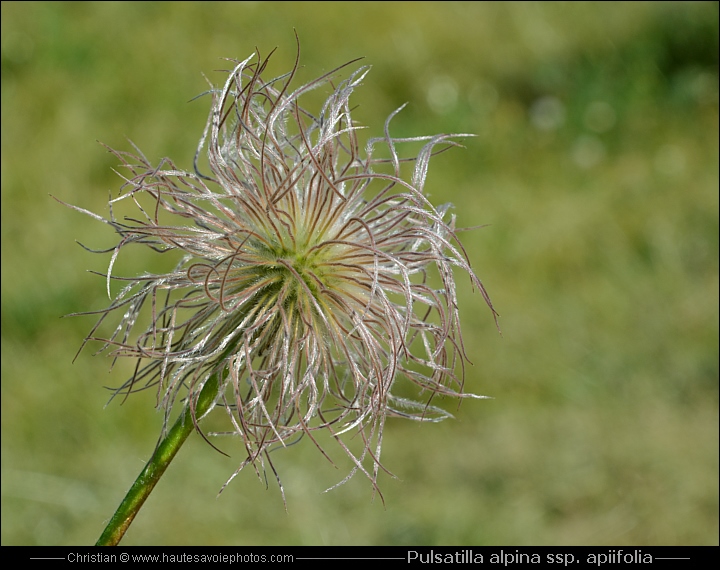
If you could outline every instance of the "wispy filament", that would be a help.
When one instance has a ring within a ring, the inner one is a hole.
[[[215,406],[226,410],[229,434],[239,436],[248,458],[239,466],[272,464],[268,451],[307,435],[329,460],[314,433],[326,429],[352,459],[354,472],[362,471],[377,485],[383,429],[388,415],[433,422],[449,414],[429,403],[435,395],[463,397],[464,352],[453,271],[467,274],[495,315],[485,289],[471,268],[446,206],[435,208],[423,193],[430,157],[456,144],[460,134],[397,139],[390,136],[391,113],[381,138],[371,139],[361,154],[348,98],[370,69],[362,66],[342,81],[330,83],[349,63],[292,91],[298,61],[289,73],[266,82],[260,77],[269,62],[258,55],[236,63],[221,89],[211,89],[212,109],[197,151],[195,173],[180,170],[167,158],[154,168],[138,149],[136,154],[113,151],[131,173],[113,204],[125,202],[139,210],[138,218],[105,219],[80,208],[74,208],[112,226],[121,238],[113,251],[107,278],[127,283],[101,315],[87,340],[101,340],[113,356],[137,358],[134,374],[115,392],[122,395],[153,386],[167,426],[174,406],[191,405],[213,375],[222,379]],[[180,252],[180,260],[172,272],[124,279],[110,275],[119,254],[135,242],[161,252]],[[333,90],[317,116],[300,107],[300,96],[324,84]],[[396,395],[398,381],[414,383],[425,396],[420,402]],[[97,332],[105,318],[116,313],[121,315],[115,331],[105,338]],[[416,157],[402,158],[397,147],[404,143],[423,143]],[[413,160],[415,167],[410,182],[401,177],[401,163]],[[207,155],[210,175],[199,172],[197,157]],[[360,447],[346,439],[359,434]]]

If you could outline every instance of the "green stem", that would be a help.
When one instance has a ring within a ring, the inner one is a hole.
[[[122,538],[138,512],[183,444],[195,427],[190,406],[187,405],[171,429],[158,446],[153,455],[128,492],[97,542],[95,546],[116,546]],[[218,391],[217,376],[213,376],[205,385],[200,393],[195,406],[194,414],[197,419],[203,416],[212,406]]]

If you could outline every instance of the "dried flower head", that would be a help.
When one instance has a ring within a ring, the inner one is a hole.
[[[448,204],[435,208],[423,193],[430,157],[454,145],[464,134],[393,138],[388,127],[397,110],[386,121],[383,137],[370,139],[363,153],[359,147],[348,98],[369,71],[363,66],[335,85],[332,80],[348,63],[292,91],[298,61],[289,73],[268,81],[260,78],[269,60],[256,55],[235,64],[222,88],[211,88],[212,108],[196,154],[195,172],[180,171],[168,158],[153,167],[143,154],[112,151],[130,172],[119,196],[110,200],[110,219],[76,208],[111,226],[119,236],[107,275],[108,295],[112,279],[126,282],[85,340],[101,340],[113,356],[137,358],[135,372],[116,392],[116,396],[155,386],[167,427],[173,407],[191,406],[211,377],[221,381],[214,405],[226,411],[230,432],[242,440],[247,456],[235,474],[248,464],[272,467],[268,449],[307,435],[327,457],[313,433],[326,429],[355,463],[348,478],[358,470],[366,474],[376,488],[384,424],[389,415],[425,421],[441,419],[449,414],[429,403],[435,395],[463,397],[464,354],[453,270],[462,270],[493,308],[458,239]],[[137,242],[160,252],[179,252],[182,256],[173,272],[128,278],[111,276],[118,253]],[[299,106],[302,95],[321,86],[331,87],[330,94],[317,116]],[[425,398],[418,402],[399,395],[395,385],[401,379],[414,383]],[[101,322],[115,313],[121,315],[116,330],[105,339],[98,333]],[[136,218],[115,219],[112,208],[122,201],[137,208]],[[398,145],[423,142],[415,158],[401,158]],[[206,147],[211,175],[201,173],[196,161]],[[412,163],[410,181],[401,177],[402,163]],[[360,447],[345,438],[359,436]]]

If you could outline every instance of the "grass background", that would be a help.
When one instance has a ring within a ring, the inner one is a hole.
[[[275,455],[288,499],[287,515],[275,482],[266,490],[250,470],[241,474],[217,500],[216,493],[242,457],[231,441],[221,442],[230,460],[194,437],[187,443],[127,533],[124,544],[236,544],[615,545],[718,544],[718,5],[714,3],[247,3],[2,2],[2,544],[92,544],[153,449],[162,422],[150,392],[107,407],[104,386],[120,384],[128,371],[86,351],[71,363],[92,318],[59,319],[60,315],[105,306],[104,280],[83,270],[105,270],[108,258],[83,252],[74,239],[98,248],[115,242],[105,226],[55,203],[47,194],[100,213],[121,182],[111,170],[118,163],[95,140],[128,150],[130,137],[154,162],[166,155],[188,169],[206,117],[208,100],[187,101],[207,88],[201,71],[217,84],[223,57],[245,58],[257,46],[264,55],[277,46],[270,74],[287,70],[295,55],[293,27],[301,39],[302,81],[361,55],[374,69],[355,95],[356,117],[377,136],[388,113],[410,101],[395,123],[397,135],[471,131],[479,136],[434,160],[427,187],[436,203],[454,202],[460,226],[490,225],[462,235],[472,261],[502,316],[500,337],[481,299],[463,279],[460,292],[466,345],[473,361],[465,386],[495,399],[465,402],[455,420],[432,426],[389,421],[383,461],[399,478],[380,481],[387,504],[371,500],[370,484],[360,476],[330,494],[321,491],[343,478],[307,441]],[[121,259],[119,273],[140,273],[147,258]]]

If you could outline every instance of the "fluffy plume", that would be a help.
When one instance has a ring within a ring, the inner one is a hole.
[[[392,138],[389,124],[399,109],[386,120],[383,137],[370,139],[362,152],[351,116],[350,96],[369,71],[362,66],[343,80],[336,79],[350,63],[298,88],[291,87],[299,62],[286,75],[267,81],[261,78],[269,60],[256,55],[234,64],[222,88],[211,88],[212,108],[196,154],[195,172],[181,171],[167,158],[154,167],[137,148],[135,154],[113,151],[130,172],[119,196],[110,200],[110,218],[72,207],[110,225],[118,235],[107,276],[108,295],[112,279],[125,282],[86,340],[100,340],[113,357],[133,357],[137,362],[134,374],[116,392],[116,396],[154,387],[167,427],[172,409],[191,405],[210,378],[221,379],[214,409],[225,409],[229,432],[241,440],[247,455],[235,474],[247,465],[273,468],[268,451],[307,435],[328,458],[314,434],[326,429],[351,458],[355,466],[344,482],[359,469],[377,486],[383,432],[387,417],[396,416],[422,421],[442,419],[449,414],[430,403],[436,395],[463,397],[464,352],[453,271],[467,275],[495,315],[485,289],[474,273],[456,233],[448,205],[434,207],[423,190],[431,156],[456,145],[463,134]],[[180,261],[172,272],[127,278],[111,275],[115,259],[134,243],[162,252],[178,252]],[[298,105],[304,93],[322,86],[332,91],[318,114],[313,114]],[[111,211],[120,201],[138,210],[136,216],[117,220]],[[112,335],[99,335],[101,322],[116,315],[120,321]],[[416,385],[418,400],[397,395],[402,383]],[[416,156],[403,158],[398,148],[408,142],[420,148]],[[201,173],[196,160],[206,151],[210,175]],[[348,443],[349,436],[363,443],[359,446]],[[413,171],[405,180],[400,170]]]

